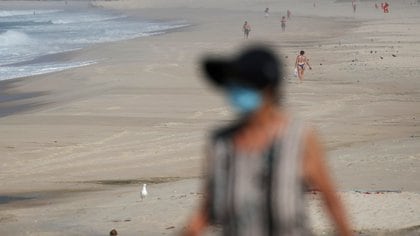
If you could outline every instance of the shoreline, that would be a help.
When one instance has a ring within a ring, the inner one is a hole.
[[[125,23],[142,22],[139,27],[143,30],[135,30],[127,27],[128,34],[122,39],[115,35],[108,36],[104,39],[100,36],[95,37],[91,40],[83,41],[65,46],[59,46],[53,43],[51,47],[56,47],[53,51],[44,50],[25,58],[16,59],[11,61],[7,60],[0,66],[4,68],[5,75],[0,78],[0,82],[6,80],[22,78],[28,78],[33,76],[42,75],[94,64],[103,59],[101,58],[94,58],[90,60],[74,60],[79,55],[83,55],[83,50],[99,46],[106,47],[101,44],[117,42],[122,42],[128,40],[159,35],[174,32],[182,28],[184,28],[192,26],[183,20],[165,20],[162,18],[153,18],[159,20],[154,20],[142,17],[138,14],[125,14],[121,11],[96,7],[91,10],[85,6],[89,4],[78,3],[74,6],[61,5],[56,3],[49,4],[47,1],[42,4],[33,6],[39,11],[50,12],[73,12],[78,9],[82,9],[92,15],[97,14],[101,16],[108,16],[110,13],[115,19],[125,18],[130,19]],[[6,21],[4,31],[6,39],[4,47],[10,46],[8,42],[8,37],[23,37],[35,42],[39,41],[36,37],[32,40],[32,35],[25,31],[26,28],[8,28]],[[6,15],[3,17],[8,17],[9,11],[12,16],[21,16],[25,17],[30,8],[26,4],[33,5],[31,2],[23,1],[23,6],[16,6],[8,10],[4,9]],[[51,23],[52,20],[46,21],[41,17],[40,22],[49,22],[53,25],[63,25],[68,23]],[[61,15],[51,15],[47,19],[56,19],[53,17],[66,17]],[[27,22],[37,22],[37,20],[31,20]],[[11,35],[6,34],[11,30]],[[13,42],[10,47],[14,48]],[[62,22],[58,18],[57,22]],[[28,47],[33,45],[31,42]],[[7,6],[7,3],[1,4]],[[26,24],[27,21],[21,21]]]

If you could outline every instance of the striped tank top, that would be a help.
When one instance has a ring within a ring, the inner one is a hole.
[[[208,196],[207,207],[210,223],[221,226],[223,235],[233,236],[237,235],[244,236],[265,236],[280,235],[291,236],[312,235],[307,226],[304,197],[305,187],[302,175],[302,148],[304,136],[304,126],[302,122],[294,121],[289,124],[284,132],[276,137],[270,146],[265,150],[259,153],[248,153],[236,151],[233,145],[233,135],[240,126],[232,127],[216,133],[209,148],[207,168],[206,189]]]

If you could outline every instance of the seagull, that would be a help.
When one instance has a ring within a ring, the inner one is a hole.
[[[142,200],[147,197],[148,193],[146,188],[146,184],[143,184],[142,190],[141,191],[141,195],[140,193],[141,197]]]

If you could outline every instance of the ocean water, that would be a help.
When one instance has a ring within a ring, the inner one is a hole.
[[[12,79],[27,76],[48,73],[93,64],[97,61],[77,61],[59,60],[60,57],[49,57],[55,54],[82,49],[92,44],[130,39],[164,33],[168,30],[187,26],[186,21],[173,21],[169,22],[155,21],[149,21],[98,8],[70,9],[61,9],[7,10],[0,10],[0,80]]]

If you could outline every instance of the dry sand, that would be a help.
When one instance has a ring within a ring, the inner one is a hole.
[[[244,20],[248,20],[253,28],[248,42],[262,41],[271,44],[285,57],[286,71],[291,72],[297,50],[306,50],[313,67],[302,84],[287,74],[286,104],[293,112],[314,124],[322,135],[329,152],[329,163],[356,230],[362,234],[418,235],[420,222],[420,126],[420,68],[420,24],[419,5],[410,6],[408,1],[392,1],[391,14],[385,15],[373,8],[373,2],[361,2],[355,15],[349,2],[317,1],[317,8],[312,7],[312,1],[269,3],[271,14],[267,19],[262,15],[268,1],[231,0],[221,1],[187,0],[165,0],[147,1],[127,0],[114,2],[98,2],[94,4],[151,19],[181,19],[191,23],[189,27],[162,35],[93,46],[66,56],[78,59],[100,60],[98,64],[50,74],[0,82],[0,121],[0,235],[106,235],[114,227],[123,235],[164,235],[179,232],[200,197],[201,160],[206,131],[231,120],[233,116],[221,97],[202,80],[198,62],[204,53],[233,52],[245,43],[240,30]],[[314,230],[319,234],[329,232],[330,228],[316,195],[309,195],[311,216]],[[293,14],[285,33],[281,33],[279,19],[286,9],[291,9]],[[149,182],[149,197],[140,202],[140,185]],[[376,190],[395,191],[378,194],[366,194]]]

